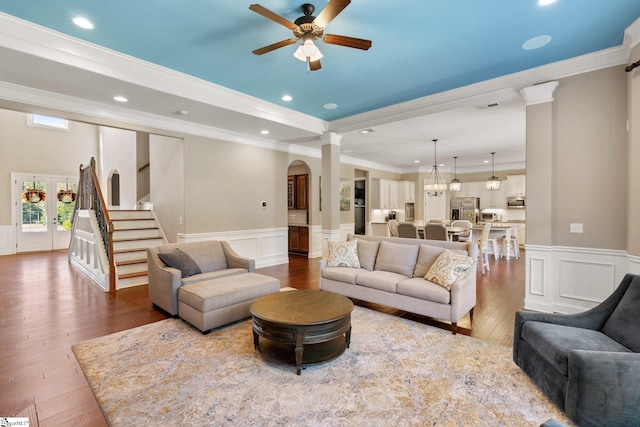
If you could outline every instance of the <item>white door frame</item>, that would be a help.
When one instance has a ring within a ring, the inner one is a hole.
[[[22,242],[20,226],[22,211],[22,193],[21,182],[30,180],[41,181],[46,181],[48,185],[60,182],[78,183],[78,176],[55,175],[38,173],[21,173],[11,172],[11,178],[12,198],[11,205],[13,230],[14,252],[48,251],[68,248],[71,234],[70,231],[64,231],[57,228],[57,202],[56,191],[52,191],[48,190],[47,198],[51,203],[47,204],[47,227],[48,231],[43,235],[41,240],[32,242]]]

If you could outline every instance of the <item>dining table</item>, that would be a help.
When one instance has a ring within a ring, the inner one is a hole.
[[[459,236],[463,233],[464,233],[471,230],[465,227],[453,226],[446,226],[447,236],[448,240],[451,241],[457,241]],[[471,239],[472,233],[471,235],[470,233],[470,241]]]

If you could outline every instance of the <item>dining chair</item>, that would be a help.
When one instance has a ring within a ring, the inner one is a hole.
[[[414,238],[418,239],[419,237],[417,229],[414,223],[408,222],[399,222],[398,225],[398,237],[410,238]]]
[[[467,242],[472,240],[472,234],[473,224],[468,220],[454,220],[451,225],[453,227],[460,227],[465,228],[468,230],[457,235],[458,241],[465,241]]]
[[[497,239],[489,237],[491,229],[491,223],[486,223],[483,228],[478,244],[480,249],[479,253],[482,266],[481,270],[484,275],[486,266],[487,271],[490,271],[489,260],[489,253],[488,251],[490,247],[493,249],[494,256],[497,261],[499,256],[499,252],[497,243]]]
[[[398,221],[396,220],[389,220],[388,225],[389,229],[389,233],[391,237],[398,237]]]
[[[519,244],[517,236],[516,228],[507,228],[505,232],[505,236],[503,238],[502,250],[502,254],[507,260],[512,256],[517,259],[519,259]]]
[[[434,240],[447,240],[447,231],[445,225],[442,223],[427,223],[424,228],[425,239]]]

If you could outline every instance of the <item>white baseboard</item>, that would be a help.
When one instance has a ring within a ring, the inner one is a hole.
[[[526,245],[525,250],[526,267],[524,308],[544,312],[572,313],[584,311],[595,306],[608,297],[618,285],[626,273],[631,272],[632,268],[639,269],[638,257],[632,257],[625,251],[571,247],[553,247]]]

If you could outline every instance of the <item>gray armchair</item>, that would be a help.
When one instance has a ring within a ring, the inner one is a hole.
[[[640,275],[627,274],[618,287],[607,299],[595,307],[583,313],[567,315],[520,311],[516,313],[513,352],[513,360],[552,401],[580,426],[624,426],[639,425],[640,416]]]

